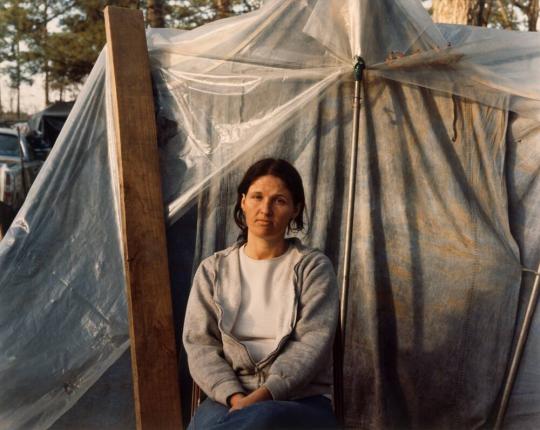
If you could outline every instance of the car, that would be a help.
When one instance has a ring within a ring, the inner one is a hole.
[[[30,187],[37,175],[43,163],[41,160],[37,160],[33,152],[25,138],[16,130],[5,128],[0,128],[0,202],[16,211],[20,208]]]

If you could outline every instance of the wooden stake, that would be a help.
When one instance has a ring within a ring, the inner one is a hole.
[[[163,207],[153,98],[143,16],[140,11],[113,7],[106,7],[105,12],[108,62],[113,102],[121,200],[122,230],[123,237],[130,325],[131,352],[136,420],[138,429],[149,430],[182,429],[178,372],[169,277]]]

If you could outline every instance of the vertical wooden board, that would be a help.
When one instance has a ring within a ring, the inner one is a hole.
[[[130,324],[131,348],[134,393],[137,428],[147,430],[182,429],[177,361],[171,299],[162,196],[152,89],[143,17],[141,11],[112,7],[105,8],[108,64],[111,81],[119,171],[123,236]]]

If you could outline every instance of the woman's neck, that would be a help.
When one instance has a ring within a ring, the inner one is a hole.
[[[250,236],[248,232],[248,238],[245,247],[245,252],[248,257],[259,260],[278,257],[287,251],[288,245],[285,239],[281,238],[280,240],[272,241]]]

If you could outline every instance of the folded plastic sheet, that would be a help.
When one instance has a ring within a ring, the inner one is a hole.
[[[513,139],[507,139],[508,110],[537,120],[540,79],[536,72],[540,47],[538,35],[490,31],[474,32],[465,27],[436,27],[419,2],[411,0],[358,1],[273,1],[251,14],[219,21],[188,32],[154,31],[148,37],[155,91],[165,205],[170,223],[177,221],[196,202],[198,209],[197,244],[192,251],[196,261],[232,242],[238,234],[231,217],[236,185],[248,164],[265,156],[284,157],[295,163],[305,180],[310,228],[301,238],[325,251],[341,275],[352,111],[352,55],[361,54],[367,62],[360,130],[351,291],[349,299],[345,361],[346,424],[371,428],[406,427],[436,428],[477,427],[485,423],[496,405],[519,313],[521,270],[523,252],[533,257],[539,224],[533,212],[539,198],[534,175],[540,163],[529,165]],[[121,251],[112,154],[113,145],[105,111],[104,59],[98,61],[52,153],[8,235],[0,244],[0,428],[46,428],[75,402],[128,346]],[[538,388],[526,386],[527,375],[534,371],[536,345],[529,346],[508,417],[534,427],[539,421]],[[506,154],[515,150],[517,163],[506,165]]]

